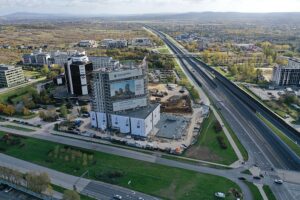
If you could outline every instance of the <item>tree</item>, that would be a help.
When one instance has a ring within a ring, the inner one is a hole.
[[[41,73],[45,76],[47,76],[48,72],[49,74],[49,69],[47,65],[44,65],[41,70]]]
[[[80,196],[76,191],[72,190],[65,190],[65,191],[63,195],[63,200],[80,200]]]
[[[67,118],[68,112],[68,110],[65,104],[63,104],[60,108],[60,112],[62,117]]]
[[[30,115],[31,114],[29,110],[29,108],[28,110],[25,106],[22,111],[23,115],[26,116]]]
[[[31,190],[38,193],[42,193],[43,191],[47,190],[47,189],[50,184],[50,179],[47,173],[42,173],[38,174],[34,172],[30,172],[25,175],[27,183],[27,187]]]
[[[1,103],[0,104],[0,113],[3,113],[5,108],[6,108],[6,105]]]
[[[85,106],[81,106],[81,113],[87,113],[88,111],[87,107]]]
[[[11,116],[15,114],[16,110],[15,110],[14,106],[10,105],[7,105],[4,110],[3,113],[9,116]]]

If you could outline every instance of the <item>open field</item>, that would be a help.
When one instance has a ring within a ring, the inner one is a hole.
[[[230,165],[238,159],[233,149],[227,139],[223,130],[217,133],[214,126],[217,120],[215,116],[212,112],[209,117],[209,118],[205,119],[204,123],[202,125],[201,131],[197,142],[184,153],[184,156],[192,158],[197,159],[224,164]],[[227,147],[226,149],[222,148],[219,143],[217,137],[223,137],[225,143]]]
[[[118,156],[61,145],[46,141],[36,139],[17,136],[10,136],[10,141],[6,142],[2,139],[0,143],[0,151],[6,154],[60,171],[79,176],[85,171],[89,169],[90,178],[122,186],[152,195],[161,197],[165,199],[212,199],[214,192],[219,191],[227,193],[233,188],[240,189],[236,184],[224,178],[215,176],[198,173],[186,170],[179,169],[126,158]],[[6,133],[1,132],[0,137]],[[131,180],[131,184],[127,185],[129,180]],[[229,197],[228,199],[233,199]]]
[[[15,104],[18,100],[22,99],[22,95],[23,97],[25,94],[25,96],[30,94],[33,90],[33,86],[26,86],[24,87],[18,88],[11,90],[10,90],[7,92],[1,93],[0,98],[0,103],[7,103],[7,101],[10,97]],[[11,98],[12,97],[14,98]]]

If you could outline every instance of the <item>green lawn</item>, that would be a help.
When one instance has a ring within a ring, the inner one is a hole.
[[[23,70],[24,74],[24,76],[28,78],[35,79],[37,77],[38,77],[42,76],[41,72],[37,71]]]
[[[248,153],[244,146],[241,143],[237,136],[232,129],[225,119],[222,115],[223,114],[219,113],[220,117],[221,117],[223,122],[225,126],[229,132],[234,141],[241,153],[245,162],[246,161],[248,160]]]
[[[276,200],[276,198],[273,193],[269,186],[268,185],[264,185],[263,188],[263,189],[266,194],[268,198],[268,200]]]
[[[7,103],[7,101],[9,97],[13,97],[13,96],[15,97],[11,99],[15,102],[14,103],[21,99],[24,96],[30,94],[33,89],[33,86],[24,86],[26,87],[17,88],[12,90],[6,91],[8,92],[1,93],[0,98],[0,103]]]
[[[272,129],[273,132],[284,142],[289,146],[291,150],[295,152],[299,157],[300,155],[300,149],[299,145],[298,145],[293,141],[289,138],[281,131],[265,118],[260,114],[257,113],[257,116],[271,129]]]
[[[122,157],[104,153],[75,148],[37,139],[17,136],[13,136],[9,141],[0,140],[0,149],[3,153],[44,166],[60,171],[78,176],[80,176],[84,171],[89,170],[89,177],[98,180],[122,186],[152,195],[167,199],[195,199],[199,200],[203,199],[212,199],[215,192],[218,191],[228,193],[233,188],[240,188],[234,183],[227,179],[220,177],[198,173],[192,171],[169,167]],[[0,132],[0,137],[6,133]],[[128,181],[132,182],[128,186]],[[85,163],[84,158],[87,158]]]
[[[215,129],[214,127],[215,123],[217,120],[214,114],[212,112],[209,117],[206,119],[202,125],[201,131],[197,142],[184,153],[184,156],[197,159],[205,160],[218,163],[229,165],[236,161],[238,159],[226,136],[224,132],[222,131],[218,133]],[[227,149],[225,149],[221,148],[217,139],[218,136],[222,136],[224,139]]]
[[[53,190],[63,194],[66,189],[62,187],[57,185],[51,184],[51,186]],[[93,198],[89,197],[85,195],[80,194],[80,200],[96,200]]]
[[[256,200],[263,200],[263,198],[260,193],[259,190],[254,184],[247,181],[244,181],[245,183],[249,188],[253,196],[253,199]]]
[[[34,132],[35,130],[23,127],[12,125],[1,125],[4,127],[11,129],[13,129],[21,131],[30,132]]]

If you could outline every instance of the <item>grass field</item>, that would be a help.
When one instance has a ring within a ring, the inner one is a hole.
[[[276,200],[276,198],[273,193],[269,186],[265,185],[264,184],[263,189],[266,194],[268,198],[268,200]]]
[[[271,129],[272,129],[273,132],[284,142],[289,146],[292,151],[294,151],[299,157],[300,155],[300,149],[299,145],[298,145],[284,134],[284,133],[277,128],[270,122],[260,114],[257,114],[258,117]]]
[[[33,132],[36,130],[31,129],[18,126],[10,125],[1,125],[4,127],[11,129],[13,129],[26,132]]]
[[[263,200],[263,198],[260,193],[259,190],[254,184],[247,181],[245,181],[245,183],[249,188],[253,196],[253,199],[256,200]]]
[[[202,125],[201,131],[197,142],[184,153],[184,156],[192,158],[204,160],[228,165],[233,163],[234,162],[238,159],[225,134],[223,131],[219,132],[219,133],[215,131],[214,125],[217,120],[214,114],[212,112],[209,117],[206,119]],[[221,148],[218,142],[217,137],[221,135],[224,139],[227,149],[225,149]]]
[[[0,98],[0,103],[7,103],[7,101],[9,98],[14,96],[14,98],[12,98],[12,100],[15,104],[18,100],[21,100],[23,96],[28,95],[30,94],[33,89],[33,86],[26,86],[24,87],[19,88],[11,90],[10,90],[7,92],[1,93]]]
[[[0,141],[0,150],[6,154],[60,171],[78,176],[82,174],[84,171],[89,170],[90,178],[122,186],[152,195],[167,199],[198,199],[196,200],[212,199],[216,191],[227,193],[233,188],[240,189],[236,184],[227,179],[220,177],[198,173],[186,170],[164,166],[108,154],[97,152],[61,145],[46,141],[30,138],[19,137],[14,136],[11,140],[16,142],[8,142]],[[1,132],[0,137],[6,133]],[[131,180],[131,184],[127,185],[129,180]],[[84,157],[88,158],[86,163]],[[233,199],[229,197],[228,199]]]

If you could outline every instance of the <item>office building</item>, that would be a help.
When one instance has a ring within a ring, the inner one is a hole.
[[[89,61],[93,63],[93,67],[94,69],[103,68],[115,68],[119,66],[120,65],[119,61],[115,60],[111,57],[105,56],[89,56]]]
[[[25,82],[25,80],[22,68],[13,66],[5,65],[1,64],[3,65],[0,65],[0,88],[7,87],[11,87],[16,86]]]
[[[152,44],[151,40],[148,38],[134,38],[132,41],[132,46],[151,46]]]
[[[88,57],[84,54],[76,54],[69,58],[67,63],[65,65],[65,79],[67,84],[68,92],[72,95],[78,96],[87,95],[91,93],[91,83],[93,67],[92,63],[90,62],[89,61]]]
[[[43,52],[42,53],[42,49],[38,49],[40,50],[34,52],[30,54],[25,54],[22,56],[22,60],[24,65],[35,65],[39,66],[48,65],[50,64],[50,59],[51,57],[49,53]]]
[[[133,64],[119,65],[115,67],[99,68],[94,70],[93,75],[92,100],[93,98],[91,117],[91,123],[93,127],[98,128],[102,130],[111,129],[117,130],[122,133],[135,135],[136,136],[147,137],[148,135],[160,119],[160,105],[158,104],[150,105],[148,97],[148,80],[147,76],[148,72],[146,60],[145,58],[142,63],[143,64],[137,65]]]
[[[278,66],[274,67],[273,72],[272,81],[274,85],[279,86],[300,86],[300,61],[296,59],[292,58],[291,57],[288,61],[288,65],[286,66]]]

